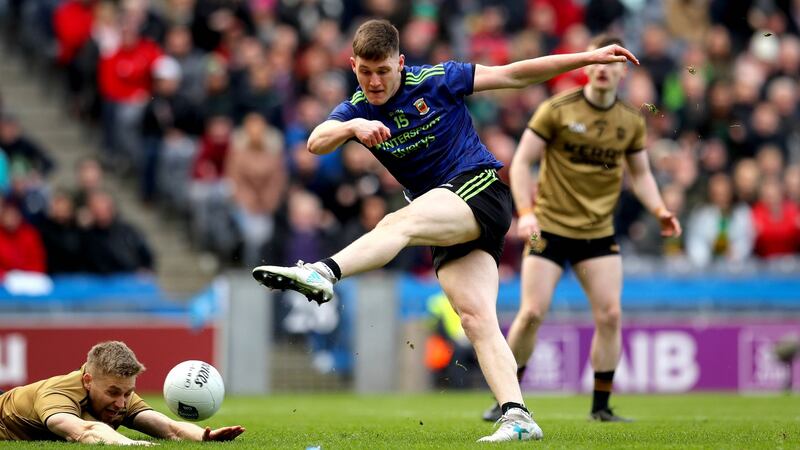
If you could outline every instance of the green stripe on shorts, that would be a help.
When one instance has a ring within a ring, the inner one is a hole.
[[[466,201],[479,194],[491,184],[497,180],[497,175],[494,170],[485,170],[467,182],[456,191],[456,195],[457,195]]]

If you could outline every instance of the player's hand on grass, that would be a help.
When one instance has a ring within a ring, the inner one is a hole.
[[[212,430],[210,427],[206,427],[202,439],[204,441],[226,441],[233,440],[247,430],[240,426],[229,426]]]
[[[630,61],[639,66],[639,61],[630,51],[625,48],[615,44],[613,44],[590,51],[590,54],[593,64],[605,64]]]
[[[682,233],[682,229],[679,221],[674,214],[665,208],[661,207],[656,210],[655,215],[660,223],[662,237],[679,237]]]
[[[357,122],[354,129],[354,136],[367,147],[373,147],[383,142],[391,137],[391,134],[389,128],[379,121],[362,119]]]
[[[530,212],[519,216],[517,223],[517,232],[519,238],[526,242],[537,240],[540,235],[540,230],[538,220],[533,212]]]

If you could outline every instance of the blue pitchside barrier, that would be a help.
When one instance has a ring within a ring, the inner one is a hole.
[[[752,273],[748,274],[658,275],[625,275],[622,298],[624,310],[631,312],[684,312],[688,311],[731,312],[745,311],[762,312],[794,311],[800,314],[800,274]],[[428,298],[441,292],[436,280],[420,279],[408,276],[401,276],[398,284],[401,312],[402,316],[408,320],[428,315],[426,308]],[[588,311],[588,303],[577,279],[573,273],[568,273],[560,281],[554,294],[551,311]],[[513,312],[518,307],[520,283],[519,277],[501,283],[498,298],[498,310],[502,312]]]

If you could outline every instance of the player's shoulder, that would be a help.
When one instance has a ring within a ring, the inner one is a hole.
[[[439,79],[445,76],[446,72],[446,66],[449,66],[451,62],[449,61],[433,65],[405,66],[405,74],[403,83],[408,86],[418,85],[428,80],[432,80]]]
[[[363,91],[359,87],[352,95],[349,100],[344,102],[352,106],[356,106],[360,104],[366,104],[367,102],[366,97]]]
[[[54,391],[60,393],[71,393],[75,392],[82,394],[84,390],[82,379],[83,370],[77,370],[66,374],[54,376],[39,382],[36,391],[39,394],[47,393]]]
[[[583,98],[582,88],[574,88],[554,95],[542,103],[549,105],[553,109],[560,108],[572,104],[576,103],[582,100]]]

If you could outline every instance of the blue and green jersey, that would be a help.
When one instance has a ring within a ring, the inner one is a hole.
[[[378,159],[414,197],[418,196],[466,171],[481,168],[499,168],[503,166],[487,149],[479,139],[464,101],[464,96],[473,93],[474,65],[450,61],[433,66],[406,66],[403,71],[400,88],[384,105],[377,106],[369,104],[363,92],[360,88],[347,100],[338,105],[329,116],[329,120],[346,121],[356,118],[380,121],[390,129],[392,137],[380,144],[369,149]]]

